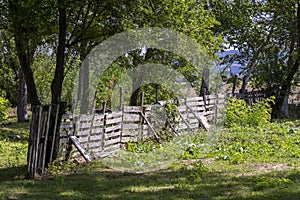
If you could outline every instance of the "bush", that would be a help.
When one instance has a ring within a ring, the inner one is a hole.
[[[8,115],[9,101],[2,97],[0,97],[0,121],[3,121],[7,119]]]
[[[255,127],[264,125],[270,123],[271,115],[271,104],[274,103],[274,97],[271,97],[260,102],[256,103],[252,106],[248,105],[244,100],[239,100],[232,98],[230,98],[226,107],[226,111],[225,126],[229,128],[232,127],[238,126],[243,127]]]

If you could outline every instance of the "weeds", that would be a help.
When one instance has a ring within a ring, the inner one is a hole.
[[[285,122],[275,122],[260,126],[235,126],[219,131],[213,141],[208,133],[198,133],[191,137],[182,136],[180,140],[175,138],[168,142],[158,143],[151,141],[135,143],[128,143],[127,150],[119,154],[120,163],[114,163],[126,168],[134,166],[134,170],[144,170],[143,173],[125,172],[114,170],[113,165],[107,165],[104,161],[85,164],[79,164],[70,160],[61,165],[58,161],[52,164],[48,170],[48,174],[43,180],[24,180],[27,146],[26,138],[28,133],[18,124],[7,125],[1,129],[0,144],[1,157],[0,162],[0,199],[300,199],[300,174],[299,169],[300,147],[300,120]],[[10,134],[19,134],[22,138],[18,141],[12,141],[6,138]],[[162,167],[157,161],[161,158],[171,162]],[[159,169],[154,172],[145,171],[149,166]],[[159,158],[153,156],[158,154],[163,155]],[[112,166],[112,169],[107,169],[106,166]],[[277,165],[280,168],[272,168]]]

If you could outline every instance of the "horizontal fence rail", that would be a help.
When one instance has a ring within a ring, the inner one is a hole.
[[[163,110],[167,102],[159,102],[161,105],[129,106],[123,106],[121,111],[101,114],[83,115],[74,116],[70,115],[64,115],[60,128],[60,149],[62,160],[68,159],[71,155],[76,157],[83,153],[76,151],[71,153],[74,149],[74,143],[70,140],[70,136],[76,136],[80,144],[93,158],[98,159],[113,155],[125,146],[126,142],[136,142],[140,140],[144,140],[151,138],[159,140],[158,127],[168,125],[175,135],[186,134],[202,128],[208,130],[210,125],[216,123],[221,119],[225,105],[226,95],[207,95],[204,102],[203,97],[195,97],[179,100],[179,105],[175,106],[177,113],[176,119],[177,123],[175,124],[167,117],[159,120],[159,116],[152,115],[155,109]]]
[[[168,127],[174,135],[178,135],[191,133],[201,128],[209,130],[211,125],[221,123],[227,98],[232,96],[238,99],[243,99],[250,105],[265,98],[266,94],[262,91],[256,92],[249,92],[245,94],[236,94],[226,95],[222,94],[188,98],[178,100],[173,112],[177,113],[168,116],[165,108],[168,102],[160,101],[158,105],[133,106],[120,106],[123,110],[99,114],[95,113],[91,115],[82,115],[64,114],[64,104],[58,105],[48,105],[34,106],[32,112],[32,117],[29,140],[27,161],[28,165],[28,178],[34,178],[36,174],[43,174],[46,167],[56,159],[63,161],[71,157],[82,156],[88,163],[93,159],[99,159],[114,155],[117,152],[124,147],[127,142],[135,142],[152,138],[160,142],[159,129]],[[59,152],[57,152],[57,146],[59,146]]]

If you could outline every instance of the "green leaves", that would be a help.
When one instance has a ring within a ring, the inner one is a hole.
[[[8,100],[7,100],[0,96],[0,121],[6,120],[8,116],[8,112],[9,104]]]
[[[271,104],[274,103],[274,97],[273,97],[266,99],[261,102],[256,103],[252,106],[248,105],[244,100],[239,100],[232,98],[230,98],[226,107],[226,111],[225,126],[230,128],[231,127],[250,127],[248,126],[260,127],[262,126],[270,123],[271,115]]]

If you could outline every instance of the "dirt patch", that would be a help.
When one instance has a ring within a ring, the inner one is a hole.
[[[235,174],[238,176],[250,176],[255,174],[264,173],[268,173],[274,171],[281,171],[294,169],[294,167],[287,164],[277,163],[256,163],[252,164],[243,164],[236,167],[241,168],[248,169],[247,171],[246,169],[243,173]],[[297,168],[300,169],[300,166]],[[250,168],[252,170],[249,170]]]
[[[271,163],[257,163],[259,164],[254,164],[254,168],[258,170],[256,171],[263,172],[268,172],[276,170],[276,171],[283,170],[287,170],[292,168],[292,167],[287,165],[287,164]]]

